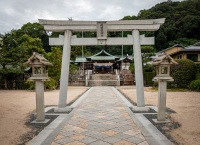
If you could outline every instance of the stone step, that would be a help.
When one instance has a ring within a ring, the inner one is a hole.
[[[120,84],[120,82],[116,80],[88,80],[88,86],[119,86]]]
[[[91,75],[91,80],[116,80],[116,75],[108,74],[95,74]]]

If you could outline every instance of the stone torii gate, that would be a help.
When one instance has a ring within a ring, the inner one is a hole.
[[[64,36],[59,35],[59,38],[49,38],[49,45],[63,45],[62,66],[61,70],[60,87],[59,102],[58,106],[60,110],[65,110],[66,106],[67,94],[69,67],[70,60],[71,46],[78,45],[133,45],[134,53],[135,72],[136,86],[137,103],[137,107],[145,107],[144,94],[143,76],[141,52],[141,48],[140,45],[154,45],[154,37],[146,37],[143,35],[139,35],[140,31],[155,31],[159,29],[161,24],[164,24],[165,18],[160,19],[138,20],[131,20],[109,21],[89,21],[55,20],[51,20],[39,19],[39,23],[43,25],[46,31],[59,32],[64,32]],[[107,31],[132,31],[132,35],[128,35],[127,37],[119,37],[113,38],[107,37]],[[97,38],[77,38],[77,35],[72,36],[72,32],[97,32]]]

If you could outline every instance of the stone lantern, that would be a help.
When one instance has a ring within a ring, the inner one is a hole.
[[[165,121],[166,117],[165,119],[166,102],[166,95],[167,81],[174,81],[174,80],[170,75],[170,66],[173,64],[177,64],[177,62],[175,62],[173,58],[168,55],[164,53],[165,54],[160,55],[158,58],[153,61],[153,65],[155,65],[156,69],[156,75],[153,79],[153,81],[157,81],[158,83],[158,111],[157,120],[160,121]]]
[[[46,120],[45,121],[44,104],[44,81],[48,81],[49,80],[48,75],[47,66],[52,66],[52,63],[51,63],[46,59],[42,55],[35,52],[33,52],[33,54],[28,60],[25,64],[30,65],[32,68],[32,74],[29,80],[31,80],[35,81],[36,99],[36,111],[37,117],[36,122],[45,122]]]

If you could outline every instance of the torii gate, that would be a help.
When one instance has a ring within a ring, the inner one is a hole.
[[[60,32],[64,32],[64,36],[59,35],[59,38],[49,38],[49,45],[63,45],[62,66],[61,70],[60,87],[59,102],[58,106],[61,110],[66,107],[67,93],[69,69],[71,46],[76,45],[133,45],[134,53],[135,74],[136,84],[137,107],[145,107],[144,94],[143,76],[141,52],[141,48],[140,45],[154,45],[154,37],[146,37],[138,33],[141,31],[155,31],[159,29],[161,24],[165,23],[165,18],[160,19],[138,20],[131,20],[109,21],[76,21],[68,20],[70,21],[64,20],[49,20],[39,19],[39,23],[43,25],[45,30],[47,31]],[[107,31],[132,31],[132,35],[128,35],[127,37],[120,38],[122,37],[113,38],[107,37]],[[76,35],[72,36],[72,32],[84,32],[82,31],[97,32],[97,38],[77,38]]]

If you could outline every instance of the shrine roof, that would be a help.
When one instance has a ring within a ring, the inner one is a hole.
[[[94,55],[85,57],[86,56],[77,56],[75,62],[75,63],[86,62],[102,61],[125,61],[123,60],[131,61],[133,60],[133,56],[131,55],[112,55],[105,51],[106,50],[101,50],[100,52]]]
[[[88,60],[94,61],[99,60],[116,60],[121,59],[119,57],[115,56],[114,56],[110,54],[104,50],[101,50],[100,52],[92,56],[85,58]]]

